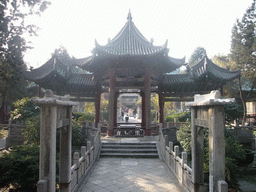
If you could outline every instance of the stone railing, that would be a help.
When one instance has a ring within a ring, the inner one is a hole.
[[[98,130],[94,137],[93,144],[94,142],[94,146],[92,146],[91,141],[88,141],[86,147],[84,146],[81,147],[81,158],[79,152],[75,152],[73,155],[73,161],[74,165],[71,168],[71,190],[75,192],[81,181],[82,181],[87,177],[90,170],[93,166],[95,162],[98,158],[100,153],[101,143],[100,135],[101,129],[100,123],[98,126]]]
[[[167,135],[163,135],[162,128],[162,124],[160,124],[159,129],[159,149],[160,155],[163,161],[165,162],[169,169],[171,169],[175,174],[181,184],[189,191],[193,191],[192,176],[192,170],[187,164],[187,153],[182,151],[181,158],[179,156],[179,146],[173,146],[173,142],[168,142],[168,137]]]

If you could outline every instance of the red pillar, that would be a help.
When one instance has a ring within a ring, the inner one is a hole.
[[[142,108],[141,114],[142,112],[142,120],[141,124],[142,128],[145,128],[146,126],[146,111],[145,113],[146,110],[145,105],[146,107],[145,102],[145,94],[142,90],[141,92],[142,102],[142,106],[141,110]]]
[[[146,125],[145,134],[146,136],[150,136],[151,134],[151,88],[150,75],[149,71],[147,71],[145,77],[145,105],[146,111],[145,109],[146,119]]]
[[[97,92],[95,99],[96,99],[95,102],[95,126],[98,127],[98,125],[100,118],[100,107],[101,93],[99,92]]]
[[[159,117],[160,115],[159,119],[160,123],[162,123],[164,127],[164,98],[162,93],[159,93]]]
[[[115,93],[115,97],[114,100],[115,98],[114,103],[114,110],[113,121],[113,125],[116,129],[117,125],[117,105],[118,93]]]
[[[109,96],[109,113],[108,118],[109,116],[108,120],[109,124],[108,130],[107,132],[108,136],[113,136],[114,134],[113,127],[114,129],[114,125],[115,119],[114,121],[115,115],[114,116],[115,106],[115,93],[116,95],[115,86],[115,73],[114,69],[110,69],[110,78],[109,87],[110,91]]]

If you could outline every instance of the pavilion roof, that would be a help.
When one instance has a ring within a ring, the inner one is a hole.
[[[160,52],[164,52],[167,48],[167,40],[164,45],[160,46],[155,46],[153,45],[153,41],[150,42],[142,35],[133,22],[132,19],[131,13],[129,12],[126,23],[124,26],[115,37],[111,40],[109,40],[108,44],[104,46],[99,45],[96,40],[96,43],[95,41],[96,46],[95,50],[94,50],[96,54],[111,55],[130,55],[134,56],[149,55],[156,54]]]
[[[239,77],[241,72],[239,70],[231,71],[227,69],[219,67],[219,66],[215,64],[206,56],[204,56],[197,64],[191,67],[192,71],[193,74],[195,78],[205,77],[205,76],[215,81],[219,81],[224,83],[228,81],[232,80],[238,77]]]
[[[93,55],[82,59],[78,59],[75,61],[77,65],[84,69],[92,72],[96,72],[101,70],[105,71],[105,69],[109,67],[110,63],[126,60],[132,60],[140,65],[139,61],[145,61],[143,65],[150,60],[151,62],[148,67],[157,68],[161,73],[168,72],[175,70],[185,63],[185,58],[179,59],[173,58],[168,56],[167,41],[161,46],[157,46],[153,45],[153,40],[149,41],[144,37],[135,25],[132,18],[130,11],[128,14],[127,21],[124,26],[113,39],[108,42],[105,46],[99,45],[95,39],[95,47],[93,51]]]
[[[68,93],[72,95],[72,93],[77,94],[85,92],[85,88],[93,92],[96,88],[96,81],[93,74],[88,73],[82,69],[69,63],[70,64],[64,64],[64,62],[60,60],[57,56],[53,56],[50,60],[48,60],[45,64],[38,68],[30,71],[25,71],[24,74],[25,78],[38,84],[42,87],[47,89],[51,89],[60,93]]]
[[[228,81],[230,81],[240,76],[240,70],[234,71],[230,71],[227,69],[222,68],[213,63],[207,56],[204,56],[198,63],[191,67],[187,67],[187,72],[183,74],[165,74],[161,84],[160,85],[160,89],[164,92],[168,92],[169,95],[185,93],[183,94],[186,95],[205,92],[220,88],[224,84]]]

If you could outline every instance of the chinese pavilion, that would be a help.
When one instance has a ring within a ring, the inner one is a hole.
[[[91,56],[80,59],[73,59],[73,63],[65,63],[55,56],[39,68],[25,72],[25,77],[29,80],[34,82],[41,87],[52,90],[59,95],[69,94],[79,100],[95,102],[95,124],[99,123],[100,103],[101,93],[105,92],[109,92],[109,120],[108,135],[114,135],[113,129],[117,126],[117,101],[118,95],[123,93],[128,89],[135,89],[142,96],[142,119],[141,126],[145,131],[145,135],[151,135],[151,92],[159,93],[159,106],[160,122],[164,123],[163,110],[165,101],[176,100],[185,101],[190,97],[197,93],[207,93],[213,90],[219,89],[228,81],[235,79],[240,75],[240,71],[231,71],[220,67],[211,62],[206,55],[196,64],[191,67],[185,64],[185,58],[178,59],[168,56],[167,40],[163,46],[157,46],[153,45],[153,40],[149,41],[142,35],[133,22],[130,11],[126,23],[117,35],[104,46],[100,45],[95,40],[95,47]],[[182,74],[171,73],[182,66],[186,66],[187,70]]]

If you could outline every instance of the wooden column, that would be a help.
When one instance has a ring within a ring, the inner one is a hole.
[[[110,88],[109,93],[109,111],[108,118],[109,116],[108,120],[109,124],[108,130],[107,132],[108,136],[113,136],[114,134],[113,128],[114,126],[114,122],[115,114],[114,116],[115,106],[115,92],[116,94],[115,87],[115,73],[114,69],[111,69],[110,71],[110,75],[109,90]]]
[[[150,136],[151,134],[151,88],[150,75],[149,71],[147,71],[145,77],[145,107],[146,121],[146,125],[145,134],[146,136]]]
[[[141,107],[142,105],[142,113],[141,111],[142,117],[141,116],[142,119],[141,124],[142,128],[145,128],[146,126],[146,120],[145,105],[146,105],[145,102],[145,95],[144,91],[141,91],[142,102]]]
[[[116,127],[117,127],[117,103],[118,95],[119,95],[116,91],[114,101],[114,111],[113,122],[113,126]]]
[[[95,127],[98,127],[98,124],[100,120],[100,108],[101,94],[100,92],[97,92],[96,96],[95,107]]]
[[[159,119],[160,123],[162,123],[164,127],[164,98],[162,93],[159,93],[159,112],[160,116],[159,114],[160,118]]]

